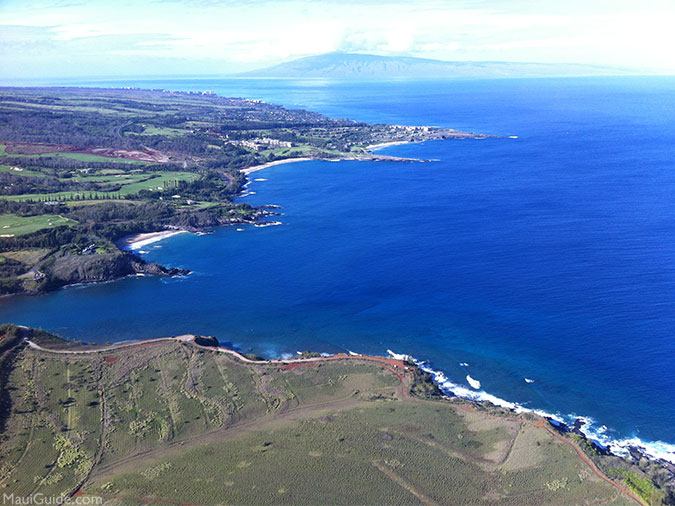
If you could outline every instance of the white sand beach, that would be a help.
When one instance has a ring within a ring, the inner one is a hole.
[[[241,169],[241,172],[247,175],[254,172],[277,165],[296,162],[312,160],[314,158],[306,157],[300,157],[296,158],[293,158],[278,160],[255,166],[243,169]]]
[[[122,250],[129,251],[133,251],[138,250],[149,244],[183,233],[187,232],[183,230],[168,230],[166,231],[162,231],[146,233],[135,234],[125,237],[118,241],[118,245]]]

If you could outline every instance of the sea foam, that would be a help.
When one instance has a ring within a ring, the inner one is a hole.
[[[393,358],[410,362],[431,375],[434,381],[445,394],[478,402],[488,402],[496,406],[511,410],[516,413],[533,413],[566,425],[571,426],[577,421],[581,422],[580,431],[588,438],[607,448],[612,454],[623,457],[629,456],[630,448],[637,448],[645,455],[653,459],[661,459],[675,464],[675,444],[658,441],[644,441],[636,437],[626,438],[614,438],[607,434],[608,428],[604,425],[599,426],[595,420],[589,417],[572,414],[564,415],[551,413],[541,410],[528,408],[516,402],[511,402],[481,390],[472,390],[465,386],[453,382],[441,371],[433,369],[426,361],[420,361],[410,355],[396,353],[387,349],[388,354]],[[468,381],[471,376],[466,376]]]

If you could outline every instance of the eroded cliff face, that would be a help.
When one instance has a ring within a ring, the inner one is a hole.
[[[133,274],[145,274],[163,276],[175,276],[186,275],[190,272],[183,269],[167,268],[155,263],[146,262],[132,253],[119,251],[107,253],[86,255],[76,254],[65,251],[60,251],[45,259],[37,268],[33,274],[33,279],[27,279],[24,283],[24,293],[41,293],[59,288],[68,285],[109,281]]]

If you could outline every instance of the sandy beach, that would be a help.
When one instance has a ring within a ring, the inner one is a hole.
[[[306,157],[296,157],[298,158],[293,158],[278,160],[239,170],[246,175],[277,165],[305,161],[316,160],[320,158]],[[410,141],[396,141],[394,142],[390,142],[371,145],[367,146],[365,150],[369,151],[397,145],[408,144]],[[346,156],[345,157],[325,160],[326,161],[332,161],[355,160],[372,161],[373,158],[366,156],[352,156],[354,157]],[[402,158],[382,155],[373,155],[371,156],[394,161]]]
[[[278,160],[255,166],[243,169],[241,169],[241,172],[247,175],[254,172],[270,167],[281,164],[312,160],[314,158],[306,157],[300,157],[296,158],[293,158]]]
[[[408,141],[391,141],[393,142],[388,142],[370,145],[366,146],[366,150],[370,151],[384,148],[399,145],[411,143]]]
[[[149,244],[160,241],[169,237],[186,232],[182,230],[170,230],[166,231],[162,231],[146,233],[135,234],[122,238],[117,244],[122,250],[129,251],[137,250]]]

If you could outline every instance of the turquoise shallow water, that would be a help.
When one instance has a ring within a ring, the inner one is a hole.
[[[0,303],[0,320],[40,326],[77,339],[115,341],[191,332],[211,334],[240,349],[275,356],[302,350],[384,353],[389,349],[424,359],[458,385],[467,385],[466,374],[479,380],[486,393],[560,415],[585,415],[594,421],[590,428],[600,437],[675,443],[675,340],[672,335],[675,321],[675,209],[671,203],[675,188],[675,78],[592,79],[366,83],[227,81],[124,82],[150,87],[214,90],[225,95],[259,98],[367,121],[438,125],[519,138],[432,142],[388,148],[385,153],[440,160],[432,163],[308,162],[278,166],[255,174],[248,203],[282,205],[282,227],[221,229],[208,236],[180,235],[148,247],[145,258],[195,271],[186,279],[130,278],[109,284],[72,288],[42,297],[6,299]]]

